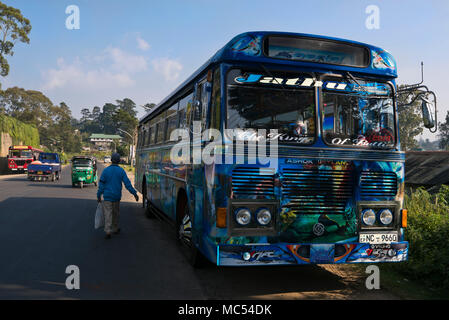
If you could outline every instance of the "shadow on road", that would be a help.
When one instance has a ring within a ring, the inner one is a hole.
[[[173,229],[162,220],[145,218],[140,203],[130,202],[128,194],[121,203],[120,226],[123,232],[109,240],[105,240],[103,231],[93,229],[96,206],[95,192],[67,191],[72,185],[33,183],[29,186],[52,186],[45,191],[39,192],[41,197],[24,197],[8,198],[0,203],[0,249],[2,253],[0,267],[0,299],[65,299],[69,298],[84,299],[336,299],[355,298],[358,291],[343,278],[318,266],[217,267],[212,264],[201,269],[194,269],[190,267],[175,239]],[[67,290],[64,285],[66,277],[65,270],[68,265],[78,265],[82,276],[82,290]],[[57,192],[51,187],[64,188]]]
[[[348,289],[347,284],[344,283],[340,277],[318,266],[275,266],[243,267],[221,267],[209,266],[207,268],[195,271],[207,295],[215,299],[250,299],[277,298],[291,299],[302,298],[306,299],[310,298],[319,299],[337,298],[343,291]]]
[[[70,184],[60,184],[62,183],[47,181],[49,182],[44,181],[42,182],[31,182],[27,184],[27,186],[32,187],[54,188],[59,188],[78,189],[82,189],[78,186],[72,187],[72,185]],[[96,188],[93,184],[91,185],[85,185],[83,189],[86,188],[91,188],[96,191],[97,190],[97,186]]]
[[[11,177],[5,178],[7,177],[1,177],[0,175],[0,181],[23,181],[25,182],[29,181],[26,176],[19,177],[21,176],[15,177]]]
[[[106,241],[103,229],[94,230],[94,217],[97,204],[95,193],[74,190],[69,192],[73,197],[67,196],[67,189],[56,192],[53,187],[39,193],[41,197],[10,197],[0,202],[0,250],[1,254],[0,273],[0,299],[204,299],[196,277],[185,261],[173,238],[163,230],[159,221],[145,219],[140,203],[122,202],[120,206],[120,221],[121,233]],[[68,265],[75,265],[79,267],[81,276],[81,290],[67,290],[64,285],[68,276],[65,272]]]

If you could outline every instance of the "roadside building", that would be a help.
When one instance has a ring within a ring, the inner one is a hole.
[[[123,139],[122,137],[118,135],[98,134],[92,134],[89,138],[91,143],[92,143],[93,148],[97,150],[110,151],[116,149],[116,142],[121,143]]]

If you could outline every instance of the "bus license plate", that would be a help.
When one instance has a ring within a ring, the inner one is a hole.
[[[44,173],[42,171],[38,171],[38,174],[41,175]]]
[[[359,237],[359,241],[360,243],[381,244],[387,244],[398,241],[398,233],[396,232],[390,232],[386,233],[361,233]]]

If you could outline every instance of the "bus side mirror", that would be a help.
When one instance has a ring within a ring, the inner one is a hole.
[[[435,122],[431,109],[432,104],[427,100],[425,98],[421,98],[422,100],[422,111],[424,126],[429,129],[431,129],[435,127]]]

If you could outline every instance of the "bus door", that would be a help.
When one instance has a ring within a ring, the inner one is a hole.
[[[207,114],[210,98],[211,87],[209,82],[205,78],[197,83],[193,100],[190,126],[192,146],[191,159],[190,165],[187,174],[187,179],[189,186],[188,190],[190,197],[190,209],[192,213],[193,224],[198,232],[196,234],[200,234],[202,215],[203,217],[204,187],[205,183],[204,164],[201,155],[205,143],[202,139],[202,133],[206,130]],[[194,242],[198,241],[194,233]]]

